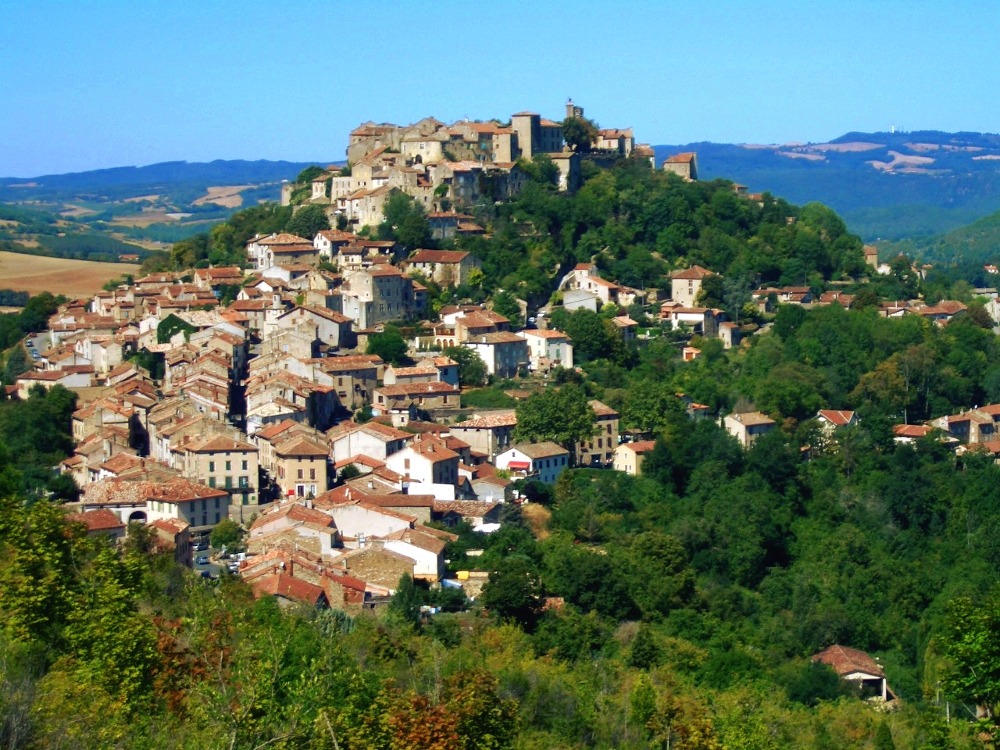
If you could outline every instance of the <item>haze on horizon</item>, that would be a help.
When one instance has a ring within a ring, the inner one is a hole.
[[[5,1],[0,6],[0,81],[5,116],[0,117],[0,176],[23,177],[175,160],[264,159],[299,161],[343,158],[347,132],[363,120],[410,122],[429,115],[443,120],[503,118],[527,108],[558,119],[569,96],[604,127],[634,127],[638,139],[651,143],[824,141],[850,131],[879,131],[902,125],[908,130],[998,131],[994,100],[1000,78],[993,56],[1000,19],[992,3],[885,0],[880,3],[717,0],[707,8],[696,2],[633,2],[626,8],[583,0],[541,3],[401,2],[204,3],[182,0],[169,4],[123,5],[102,0],[89,3]]]

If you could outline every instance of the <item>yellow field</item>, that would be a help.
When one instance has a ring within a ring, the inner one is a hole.
[[[105,263],[34,256],[0,251],[0,287],[37,294],[46,291],[71,297],[87,297],[100,290],[103,284],[109,280],[127,273],[136,274],[140,268],[137,264]]]

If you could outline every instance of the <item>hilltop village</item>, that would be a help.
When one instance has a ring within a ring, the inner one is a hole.
[[[568,467],[586,467],[637,474],[655,445],[652,430],[621,429],[619,411],[590,399],[590,437],[566,442],[517,440],[518,409],[465,407],[463,400],[471,385],[518,380],[507,394],[518,403],[545,389],[554,373],[574,370],[574,339],[548,322],[558,310],[601,312],[621,346],[640,346],[658,331],[675,332],[684,362],[701,356],[697,342],[717,341],[728,350],[759,330],[702,301],[717,272],[696,263],[673,271],[663,289],[637,288],[603,277],[597,263],[579,263],[562,275],[552,302],[533,310],[524,299],[502,315],[487,303],[431,306],[427,287],[457,288],[482,272],[482,261],[467,251],[405,247],[395,240],[373,239],[366,229],[382,223],[387,200],[402,191],[424,209],[435,240],[487,233],[463,207],[484,197],[503,201],[526,185],[523,158],[545,154],[558,169],[558,190],[573,192],[579,185],[581,165],[631,159],[656,167],[651,149],[634,141],[632,130],[593,130],[590,143],[569,145],[560,124],[523,111],[504,123],[459,122],[449,126],[429,118],[407,127],[366,123],[350,133],[349,169],[331,167],[312,178],[306,195],[287,185],[282,198],[299,209],[318,204],[337,228],[306,237],[281,232],[255,236],[244,247],[248,267],[228,266],[151,274],[57,309],[44,333],[31,338],[33,366],[7,391],[24,400],[35,387],[65,386],[79,395],[72,423],[75,453],[60,465],[82,491],[74,516],[94,533],[123,538],[128,523],[145,523],[189,567],[217,525],[229,519],[244,529],[246,553],[230,566],[259,593],[351,611],[387,602],[404,574],[430,583],[461,587],[473,598],[487,574],[449,571],[444,548],[458,537],[446,529],[464,523],[486,534],[501,528],[505,506],[525,502],[531,482],[551,486]],[[909,442],[938,427],[957,442],[990,444],[1000,408],[986,407],[924,425],[897,425],[896,440]],[[810,286],[762,286],[752,292],[750,306],[767,315],[779,304],[853,307],[855,296],[834,290],[815,295]],[[746,448],[777,425],[758,410],[719,414],[679,392],[690,420],[716,419]],[[916,315],[943,326],[967,308],[960,302],[882,304],[884,317]],[[372,352],[390,324],[403,321],[404,364]],[[698,181],[696,154],[677,154],[659,166],[680,181]],[[821,410],[815,415],[825,435],[858,422],[852,411]],[[872,248],[866,248],[870,273],[890,273]],[[737,200],[762,204],[763,197],[734,184]],[[653,321],[641,326],[627,311],[638,309]],[[566,119],[583,118],[583,110],[569,102]],[[464,370],[478,367],[484,371],[473,383]]]

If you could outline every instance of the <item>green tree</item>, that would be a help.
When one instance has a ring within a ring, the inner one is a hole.
[[[584,363],[592,360],[612,357],[615,351],[614,334],[611,329],[613,322],[603,319],[599,314],[584,308],[580,308],[569,315],[566,319],[564,330],[572,339],[574,348],[574,358],[579,362]]]
[[[562,123],[564,141],[575,151],[580,152],[590,152],[598,136],[598,127],[593,121],[580,117],[567,117]]]
[[[366,353],[379,356],[386,362],[397,365],[409,362],[408,353],[408,345],[399,332],[394,330],[387,330],[380,334],[374,334],[369,337]]]
[[[462,386],[471,386],[475,387],[485,385],[489,375],[486,365],[475,350],[462,346],[446,347],[441,353],[459,364],[459,381]]]
[[[875,734],[874,743],[874,750],[896,750],[896,746],[894,742],[891,730],[887,722],[883,720],[879,724]]]
[[[596,434],[596,415],[583,389],[573,384],[568,384],[557,388],[551,387],[534,394],[518,404],[516,409],[517,425],[514,435],[515,440],[537,442],[549,440],[560,444],[575,455],[575,443],[584,442]]]
[[[420,625],[420,607],[422,603],[421,595],[410,575],[404,574],[400,579],[397,585],[396,591],[389,604],[389,611],[412,625]]]
[[[313,165],[302,170],[297,176],[295,181],[300,184],[309,185],[316,178],[323,174],[325,171],[321,166]]]
[[[31,369],[30,361],[26,352],[22,346],[15,346],[9,353],[4,364],[3,379],[4,383],[12,386],[15,382],[17,377]]]
[[[949,604],[944,628],[939,638],[944,654],[951,664],[942,683],[948,695],[956,699],[985,708],[988,720],[995,723],[1000,715],[1000,589],[995,589],[980,605],[965,597],[957,598]]]
[[[515,296],[511,293],[507,291],[502,290],[493,295],[492,306],[493,311],[509,319],[511,323],[512,327],[520,327],[522,320],[521,308]]]
[[[627,662],[629,666],[637,669],[648,670],[661,663],[663,655],[661,650],[648,626],[644,624],[641,625],[630,646]]]
[[[320,232],[331,228],[324,207],[317,204],[303,206],[297,210],[287,224],[286,229],[289,233],[311,240]]]
[[[242,536],[242,531],[237,523],[228,518],[224,518],[217,524],[213,528],[210,537],[210,541],[213,548],[219,549],[224,546],[230,552],[237,551],[241,544]]]
[[[384,221],[380,228],[380,236],[395,239],[407,249],[414,249],[432,246],[432,242],[429,223],[423,209],[412,197],[401,191],[393,190],[383,208]]]
[[[537,572],[525,558],[517,556],[507,558],[502,568],[492,571],[482,591],[481,600],[486,608],[494,612],[502,619],[515,621],[525,627],[532,628],[541,610],[542,584]]]

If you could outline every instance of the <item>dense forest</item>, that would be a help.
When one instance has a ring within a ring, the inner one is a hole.
[[[941,328],[915,315],[891,320],[877,314],[879,297],[971,295],[969,282],[943,273],[922,281],[903,258],[886,277],[864,283],[860,241],[831,210],[814,203],[800,208],[766,195],[761,205],[737,197],[727,181],[688,184],[630,163],[592,174],[574,197],[556,193],[545,159],[527,166],[534,179],[518,201],[472,209],[491,235],[457,242],[484,259],[483,277],[461,291],[435,290],[435,302],[515,294],[537,305],[549,300],[561,275],[579,261],[593,261],[610,278],[642,288],[664,284],[664,272],[698,262],[723,274],[709,291],[721,307],[741,312],[756,281],[824,287],[836,280],[862,298],[858,308],[781,306],[743,346],[727,350],[715,339],[694,339],[702,356],[682,362],[678,336],[664,332],[638,347],[615,337],[601,312],[555,316],[579,347],[581,369],[555,371],[548,387],[519,404],[519,437],[570,440],[593,397],[620,411],[622,428],[648,431],[657,440],[638,477],[597,469],[568,469],[554,487],[523,485],[527,506],[506,505],[500,530],[485,536],[462,526],[446,552],[450,568],[490,573],[480,596],[470,603],[457,589],[429,589],[404,577],[387,609],[352,616],[256,599],[238,578],[207,582],[175,564],[137,527],[119,550],[67,523],[58,502],[72,494],[42,479],[68,447],[71,401],[61,389],[0,405],[0,589],[0,742],[11,748],[294,748],[471,750],[477,748],[867,749],[992,747],[1000,701],[1000,469],[988,454],[956,453],[936,436],[898,445],[891,429],[1000,399],[1000,346],[976,305]],[[213,233],[179,244],[159,262],[177,267],[241,259],[242,245],[254,232],[289,230],[292,211],[264,205],[240,213]],[[881,661],[899,709],[883,713],[809,656],[834,643],[863,650]],[[745,451],[715,421],[721,414],[751,406],[772,416],[780,426]],[[420,210],[397,198],[385,224],[368,232],[422,245],[429,234]],[[812,419],[819,408],[855,409],[860,424],[826,435]],[[708,406],[712,418],[692,420],[682,395]],[[10,320],[11,342],[34,321]],[[30,414],[44,414],[45,433],[33,431]]]

